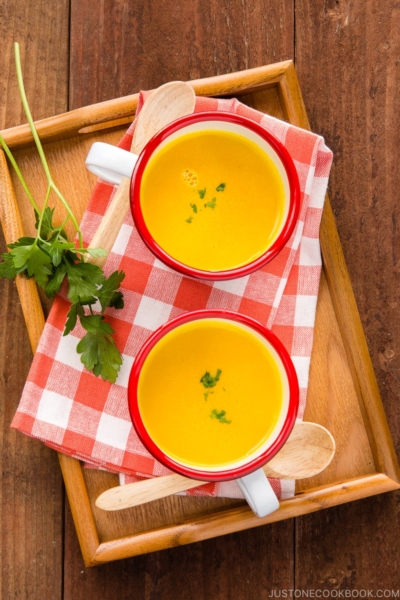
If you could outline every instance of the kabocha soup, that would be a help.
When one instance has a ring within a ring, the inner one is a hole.
[[[151,235],[164,251],[176,260],[193,268],[209,271],[229,270],[247,264],[261,256],[275,241],[281,229],[285,213],[285,191],[281,176],[271,158],[255,143],[242,135],[228,131],[205,130],[185,134],[167,143],[150,159],[141,183],[141,205],[144,221]]]
[[[168,457],[181,465],[200,470],[216,471],[243,465],[253,457],[260,454],[274,442],[280,433],[288,414],[289,400],[289,383],[279,356],[271,344],[258,333],[245,324],[221,318],[204,318],[184,323],[167,332],[149,351],[141,367],[137,383],[137,407],[144,428],[154,444]]]

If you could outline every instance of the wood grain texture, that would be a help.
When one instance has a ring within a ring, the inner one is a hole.
[[[67,107],[68,73],[69,0],[38,0],[34,1],[10,0],[0,5],[0,34],[2,42],[2,57],[0,63],[1,94],[0,99],[0,127],[3,128],[26,123],[26,119],[19,96],[16,76],[13,43],[19,41],[25,89],[34,119],[39,119],[64,112]]]
[[[0,331],[0,450],[2,467],[0,488],[1,516],[1,570],[0,597],[5,598],[47,597],[57,599],[61,598],[63,497],[62,484],[55,454],[40,443],[29,439],[10,429],[10,424],[15,412],[32,357],[32,355],[15,283],[1,280]],[[0,242],[4,244],[3,235]]]
[[[213,0],[154,0],[137,2],[122,0],[103,2],[95,8],[90,0],[71,0],[71,64],[70,109],[129,94],[141,89],[152,89],[168,81],[194,79],[228,73],[293,58],[293,28],[294,8],[292,0],[276,1],[261,0],[255,3],[224,0],[217,2]]]
[[[317,308],[314,342],[310,370],[310,378],[305,416],[306,420],[322,422],[333,433],[336,443],[336,452],[332,462],[324,472],[308,481],[300,481],[296,483],[297,489],[303,491],[312,485],[322,485],[326,478],[332,481],[353,477],[355,473],[361,475],[373,472],[375,468],[374,460],[369,443],[357,390],[346,354],[343,337],[337,319],[325,273],[321,277]],[[329,322],[329,329],[325,326]]]
[[[254,597],[266,599],[271,588],[293,587],[293,558],[291,546],[284,542],[293,536],[293,521],[287,521],[256,530],[251,530],[186,546],[139,556],[91,569],[85,569],[75,535],[71,516],[67,511],[66,548],[66,562],[74,576],[65,579],[65,598],[82,598],[89,593],[97,593],[102,600],[139,598],[145,600],[159,599],[170,600],[189,598],[200,599],[232,599],[247,600]]]
[[[0,285],[0,399],[0,451],[2,468],[0,484],[1,518],[0,550],[1,564],[0,597],[5,598],[42,598],[58,600],[62,597],[63,542],[63,489],[56,454],[38,442],[33,441],[9,428],[19,400],[32,357],[31,346],[28,336],[15,283],[1,280]],[[25,121],[18,96],[13,53],[13,41],[20,42],[26,90],[35,119],[66,111],[67,107],[68,73],[68,4],[67,0],[26,2],[22,0],[11,0],[0,5],[0,36],[2,40],[0,66],[0,128],[13,126]],[[0,252],[5,252],[5,241],[1,234]]]
[[[312,128],[324,135],[335,156],[330,182],[331,200],[345,256],[385,406],[390,414],[396,412],[397,395],[395,387],[400,366],[396,335],[400,327],[399,307],[400,293],[398,282],[398,237],[397,232],[399,175],[397,171],[398,157],[397,149],[400,139],[400,116],[398,111],[400,79],[398,56],[400,48],[400,11],[390,2],[373,2],[355,7],[345,2],[311,3],[303,1],[298,3],[297,24],[297,69]],[[330,77],[329,66],[334,61],[336,77]],[[320,27],[314,27],[311,36],[308,25],[318,22]],[[396,423],[391,422],[392,431],[397,434]]]
[[[305,516],[297,520],[296,535],[296,563],[295,576],[298,589],[357,590],[397,590],[400,586],[400,579],[398,567],[398,522],[397,517],[399,509],[398,493],[394,492],[333,508],[328,511]]]
[[[194,504],[191,498],[182,498],[182,505],[186,505],[181,520],[177,520],[177,498],[171,497],[158,504],[155,511],[151,505],[151,514],[157,518],[157,507],[161,513],[173,507],[173,520],[169,523],[164,523],[162,527],[147,527],[145,531],[103,541],[98,547],[94,555],[90,556],[84,548],[85,566],[98,566],[105,563],[148,553],[153,553],[157,550],[190,544],[245,530],[274,524],[297,516],[315,512],[348,502],[352,502],[368,495],[382,494],[399,487],[384,474],[374,474],[361,479],[357,478],[341,481],[330,487],[322,486],[308,490],[282,502],[279,510],[261,519],[257,518],[245,502],[234,501],[225,499],[215,500],[212,507],[212,499],[197,499],[198,509],[192,516],[190,512]],[[230,510],[218,510],[215,505],[231,504]],[[208,515],[203,509],[208,505],[210,509]],[[149,517],[150,507],[146,508],[146,516]],[[128,514],[125,510],[125,528]],[[127,509],[131,512],[137,509]]]
[[[400,304],[398,223],[399,219],[398,191],[400,183],[398,167],[400,77],[399,62],[400,40],[400,11],[397,3],[387,1],[362,3],[351,3],[344,0],[321,2],[298,0],[296,4],[296,66],[312,129],[323,134],[335,155],[329,186],[332,205],[370,353],[398,457],[400,452],[400,439],[398,399],[399,395],[399,347],[400,321],[398,308]],[[400,578],[396,559],[400,529],[399,492],[334,509],[325,514],[316,514],[297,519],[296,538],[296,578],[299,587],[318,589],[399,589]]]

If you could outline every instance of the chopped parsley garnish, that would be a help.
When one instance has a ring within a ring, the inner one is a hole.
[[[198,193],[200,197],[200,199],[204,199],[204,198],[206,194],[206,188],[205,188],[201,190],[198,190]]]
[[[200,380],[200,384],[201,382],[205,388],[209,388],[214,387],[219,380],[220,376],[222,372],[219,368],[216,373],[215,377],[211,376],[211,375],[207,370]]]
[[[191,223],[193,219],[192,215],[191,217],[189,217],[186,221],[187,223]]]
[[[217,192],[223,192],[225,189],[226,185],[225,183],[221,183],[221,185],[220,183],[216,189]]]
[[[204,206],[206,207],[210,207],[210,208],[214,209],[216,205],[216,197],[213,197],[211,201],[207,202]]]
[[[192,208],[194,213],[197,213],[197,206],[194,202],[193,204],[190,204],[191,208]]]
[[[213,394],[215,392],[205,392],[203,395],[206,402],[208,399],[209,394]]]
[[[213,409],[209,416],[213,419],[216,419],[221,423],[229,424],[233,421],[226,419],[225,414],[226,416],[226,411],[224,410],[218,411],[217,409]]]

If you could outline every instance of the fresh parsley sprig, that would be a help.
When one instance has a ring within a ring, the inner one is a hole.
[[[89,256],[106,256],[106,251],[100,248],[84,248],[82,234],[77,221],[67,201],[54,183],[29,107],[24,88],[18,43],[14,44],[17,76],[20,96],[48,183],[47,189],[42,209],[36,203],[10,150],[0,134],[0,143],[10,161],[33,208],[35,216],[36,237],[25,236],[8,245],[10,251],[2,255],[0,265],[0,276],[11,279],[20,274],[33,278],[50,298],[60,291],[62,284],[66,281],[66,294],[72,304],[69,311],[63,335],[70,333],[75,327],[78,321],[86,333],[77,346],[77,351],[81,356],[81,360],[88,370],[108,381],[115,382],[122,362],[122,358],[112,337],[114,331],[110,324],[105,321],[105,312],[107,308],[123,309],[123,296],[119,289],[125,273],[116,271],[107,278],[99,266],[84,261]],[[54,209],[47,206],[52,193],[56,195],[66,211],[66,216],[61,226],[53,223]],[[77,244],[68,240],[64,228],[69,219],[73,223],[77,236]]]

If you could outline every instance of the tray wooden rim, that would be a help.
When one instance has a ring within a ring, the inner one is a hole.
[[[256,518],[247,506],[221,511],[174,525],[110,540],[100,543],[81,464],[78,460],[59,453],[59,460],[85,565],[92,566],[119,559],[205,539],[298,516],[339,504],[400,488],[400,471],[390,434],[365,338],[350,282],[331,207],[327,197],[322,220],[320,238],[324,267],[329,289],[345,347],[347,358],[359,396],[369,442],[378,472],[297,493],[295,497],[282,501],[279,511],[262,519]],[[276,86],[290,123],[306,129],[310,129],[293,61],[284,62],[239,72],[189,82],[198,95],[227,96]],[[138,93],[125,97],[82,108],[37,122],[37,129],[43,142],[56,141],[98,129],[103,129],[127,122],[133,118],[137,105]],[[19,276],[17,284],[32,349],[35,353],[44,323],[44,318],[36,286],[32,281]],[[12,218],[0,206],[0,218],[4,227],[13,238],[22,234],[22,225],[5,158],[1,152],[0,174],[3,178],[4,196],[13,203]],[[23,125],[3,131],[2,134],[11,148],[19,149],[33,144],[28,126]],[[32,320],[33,311],[37,318]]]

